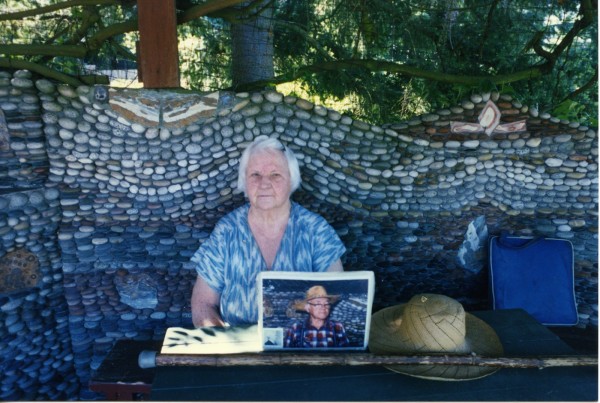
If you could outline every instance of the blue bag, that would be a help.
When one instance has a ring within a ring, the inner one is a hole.
[[[578,321],[578,316],[574,288],[574,259],[572,243],[566,240],[546,238],[529,238],[503,235],[491,237],[489,247],[490,287],[493,309],[505,309],[522,308],[544,325],[561,326],[575,325]]]

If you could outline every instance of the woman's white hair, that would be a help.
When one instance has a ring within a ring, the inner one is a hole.
[[[259,152],[271,150],[282,152],[287,162],[290,175],[291,185],[291,193],[298,189],[301,183],[301,179],[299,165],[297,159],[292,150],[281,143],[277,138],[269,137],[265,135],[259,135],[244,151],[240,159],[238,171],[238,176],[237,189],[247,195],[246,190],[246,172],[249,161],[252,156]]]

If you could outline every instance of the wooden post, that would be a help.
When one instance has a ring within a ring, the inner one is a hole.
[[[143,83],[145,88],[172,88],[180,86],[179,79],[177,36],[177,25],[175,0],[137,0],[138,16],[138,24],[140,37],[139,52],[138,74]]]

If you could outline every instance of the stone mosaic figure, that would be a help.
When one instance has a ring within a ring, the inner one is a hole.
[[[252,324],[258,321],[256,277],[262,270],[311,272],[344,271],[340,259],[346,249],[333,228],[321,217],[290,200],[291,195],[300,185],[301,180],[298,162],[293,152],[276,139],[260,135],[248,146],[240,159],[238,177],[238,188],[247,197],[247,203],[225,216],[218,222],[209,238],[203,243],[192,257],[198,276],[193,290],[191,303],[193,324],[197,327]]]

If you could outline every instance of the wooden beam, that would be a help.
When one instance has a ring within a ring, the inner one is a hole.
[[[179,79],[177,36],[177,24],[175,0],[137,0],[138,14],[138,23],[140,38],[140,44],[139,49],[140,55],[138,67],[140,77],[143,77],[144,88],[175,88],[180,86]]]
[[[220,367],[227,366],[286,365],[320,366],[327,365],[349,365],[353,366],[372,365],[456,365],[479,366],[502,368],[535,368],[585,366],[598,366],[598,357],[590,355],[527,357],[487,357],[468,355],[407,356],[403,355],[378,355],[367,353],[353,353],[349,354],[337,353],[330,354],[320,353],[303,353],[299,354],[289,353],[236,354],[228,355],[196,355],[162,354],[143,350],[139,357],[138,362],[141,368],[150,368],[156,366],[203,366]]]

